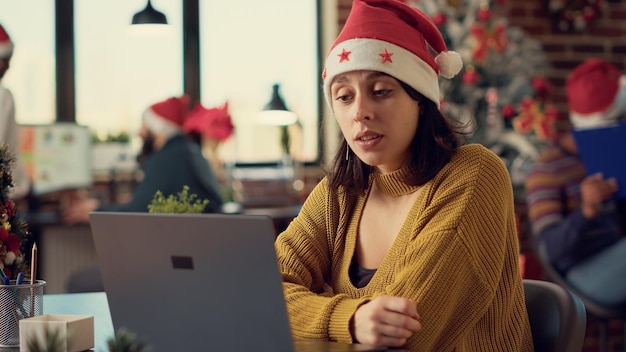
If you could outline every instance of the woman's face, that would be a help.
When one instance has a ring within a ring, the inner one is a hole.
[[[343,134],[353,152],[365,163],[375,167],[382,173],[392,172],[400,168],[408,156],[411,142],[417,130],[419,109],[418,102],[409,96],[398,81],[392,77],[375,71],[353,71],[337,76],[330,85],[333,111]]]

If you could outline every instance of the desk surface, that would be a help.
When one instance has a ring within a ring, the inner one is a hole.
[[[44,314],[63,314],[94,315],[94,340],[96,352],[104,352],[108,351],[107,340],[114,336],[114,329],[112,323],[106,295],[103,291],[95,293],[80,293],[58,294],[44,294],[43,305]],[[409,352],[404,350],[393,349],[388,351],[401,352]],[[354,345],[354,351],[361,351],[358,345]],[[4,351],[17,351],[17,349],[1,349]],[[329,344],[329,351],[332,349]]]

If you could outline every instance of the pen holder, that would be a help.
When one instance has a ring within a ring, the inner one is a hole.
[[[43,290],[46,282],[42,280],[38,280],[33,284],[22,284],[16,285],[15,280],[11,280],[9,285],[0,285],[0,347],[19,347],[19,320],[36,316],[43,315]]]

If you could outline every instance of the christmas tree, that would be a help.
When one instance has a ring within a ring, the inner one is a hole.
[[[484,144],[501,156],[510,171],[513,184],[518,191],[516,196],[520,196],[526,172],[541,147],[555,137],[554,125],[558,115],[557,111],[548,99],[552,89],[551,83],[542,76],[549,66],[540,43],[527,36],[521,28],[509,25],[504,15],[504,0],[407,0],[406,3],[423,11],[430,16],[443,34],[449,49],[460,53],[464,62],[463,71],[452,79],[440,80],[442,91],[442,111],[448,116],[465,124],[468,141]]]
[[[30,236],[27,223],[19,215],[15,207],[15,203],[10,199],[10,193],[14,185],[11,170],[12,165],[15,160],[8,148],[6,144],[0,146],[0,242],[2,246],[0,249],[0,278],[16,279],[18,272],[29,272],[23,258],[24,246]]]

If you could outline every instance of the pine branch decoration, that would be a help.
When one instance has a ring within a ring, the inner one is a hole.
[[[9,201],[9,196],[10,190],[14,187],[11,171],[12,164],[15,162],[15,157],[9,152],[7,144],[2,144],[0,147],[0,201],[3,205]]]
[[[10,279],[16,278],[18,272],[29,272],[28,265],[24,262],[22,253],[26,252],[24,246],[30,236],[27,223],[18,213],[13,202],[10,197],[10,193],[14,185],[11,171],[12,165],[15,161],[15,157],[9,150],[5,143],[0,146],[0,243],[7,247],[7,253],[0,265],[0,270],[2,270],[2,274]]]
[[[107,341],[108,351],[111,352],[147,352],[152,350],[144,341],[138,339],[136,335],[130,331],[124,328],[122,328],[117,331],[114,338],[112,338]]]
[[[46,328],[44,332],[43,341],[34,336],[27,340],[28,350],[32,352],[60,352],[64,351],[64,342],[58,329]]]

